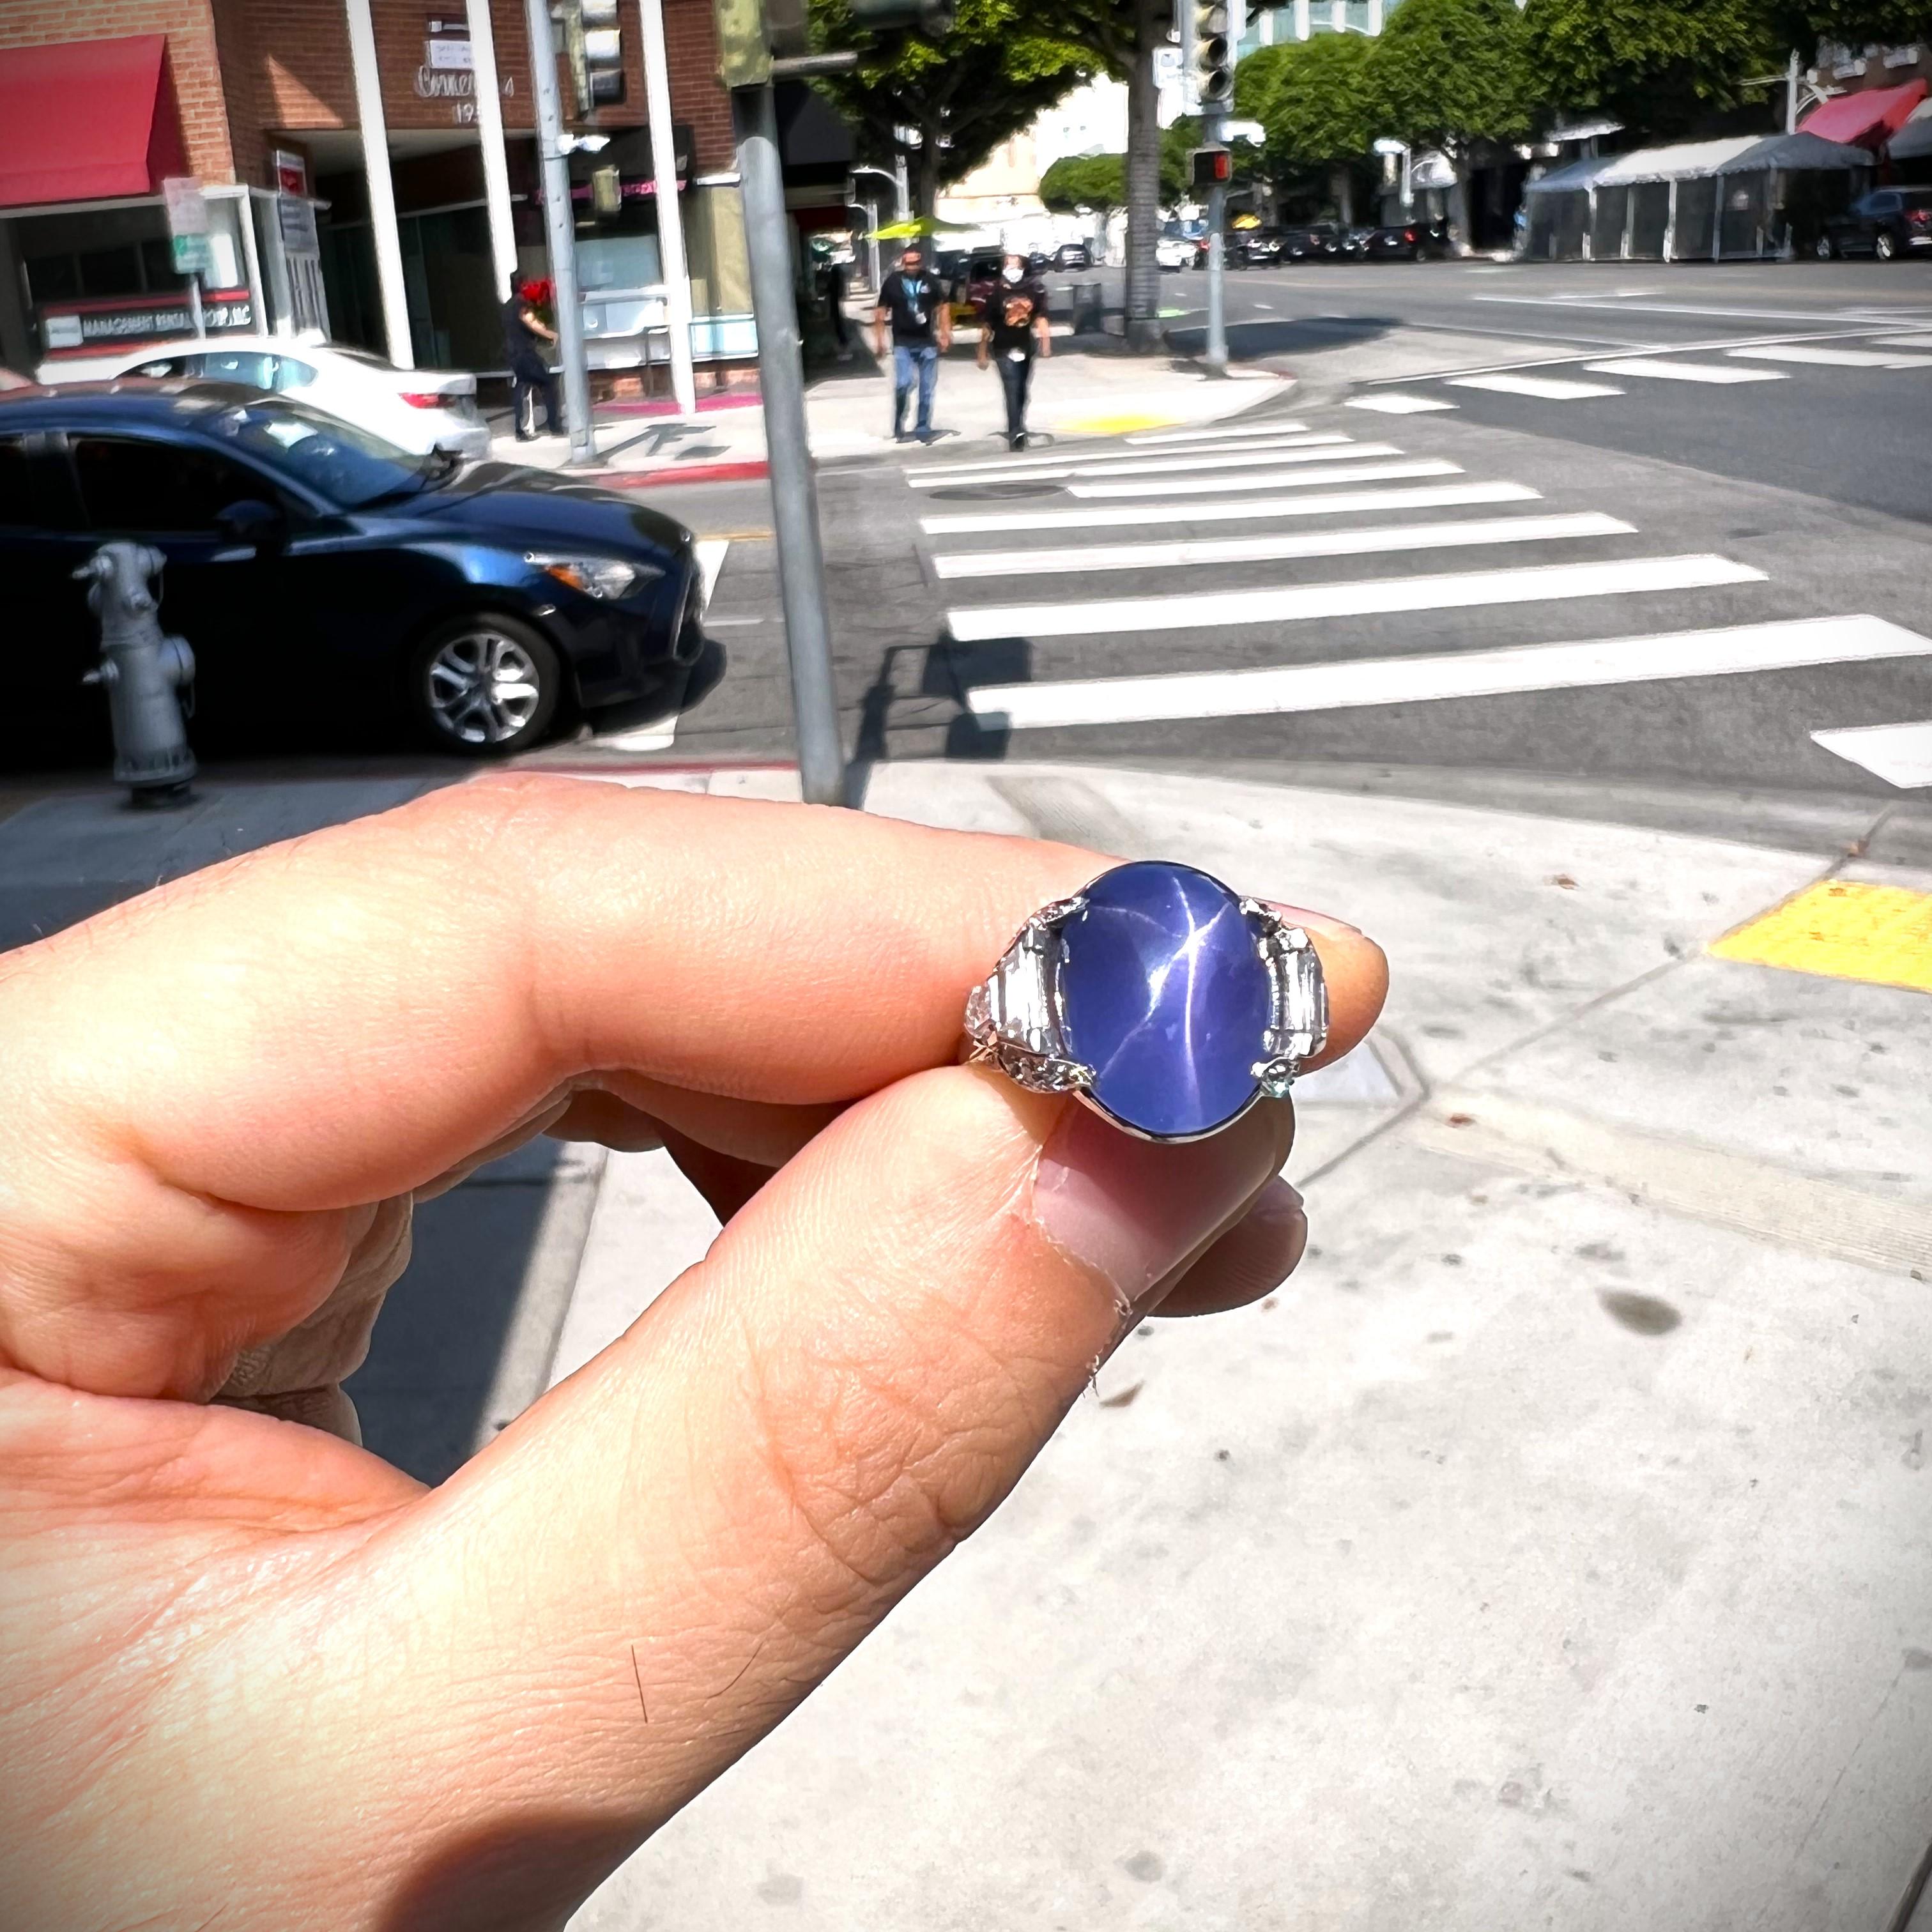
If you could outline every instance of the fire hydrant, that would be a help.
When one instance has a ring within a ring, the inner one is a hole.
[[[100,621],[103,663],[85,675],[85,682],[106,688],[116,752],[113,778],[130,787],[133,805],[152,807],[182,802],[198,767],[185,730],[185,716],[191,714],[196,660],[185,640],[163,634],[150,580],[161,570],[166,558],[158,550],[128,542],[104,544],[74,575],[88,584],[87,603]]]

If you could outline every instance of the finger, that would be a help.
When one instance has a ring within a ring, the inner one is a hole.
[[[358,1708],[424,1786],[452,1794],[444,1829],[477,1833],[532,1802],[604,1840],[605,1862],[661,1821],[792,1706],[1004,1496],[1157,1284],[1268,1184],[1287,1152],[1287,1110],[1264,1105],[1223,1134],[1190,1146],[1154,1147],[1121,1135],[1079,1106],[1022,1093],[980,1068],[926,1072],[856,1104],[772,1179],[621,1341],[538,1405],[422,1509],[375,1539],[357,1594],[404,1621],[356,1642],[375,1675]],[[440,1628],[433,1645],[414,1640],[406,1622],[430,1576]],[[476,1748],[514,1711],[514,1750]]]
[[[1306,1250],[1309,1228],[1300,1195],[1290,1184],[1277,1176],[1264,1187],[1243,1214],[1190,1266],[1151,1312],[1162,1317],[1218,1313],[1246,1305],[1276,1288],[1298,1266]]]

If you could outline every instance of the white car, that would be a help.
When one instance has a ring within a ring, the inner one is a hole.
[[[1156,238],[1156,260],[1158,268],[1178,270],[1192,266],[1197,248],[1194,240],[1184,236],[1162,234]]]
[[[476,377],[468,372],[400,369],[369,352],[338,345],[268,337],[225,336],[217,339],[196,338],[151,346],[111,371],[115,376],[206,377],[288,394],[415,454],[445,449],[472,458],[489,455],[492,435],[477,410]]]

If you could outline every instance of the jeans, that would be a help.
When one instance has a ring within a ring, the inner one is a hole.
[[[1006,433],[1010,446],[1024,434],[1026,411],[1034,359],[1029,355],[1016,360],[1002,354],[995,361],[1004,393],[1006,414]]]
[[[561,433],[555,374],[539,364],[514,364],[512,372],[514,427],[518,437],[527,437],[536,434],[536,398],[540,393],[543,399],[548,431],[553,434]]]
[[[896,436],[903,434],[908,400],[912,393],[916,370],[918,388],[917,431],[922,436],[932,432],[933,401],[938,369],[938,350],[935,345],[894,346],[894,428]]]

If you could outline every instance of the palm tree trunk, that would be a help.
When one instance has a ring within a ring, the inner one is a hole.
[[[1154,250],[1159,225],[1160,134],[1154,65],[1156,47],[1162,38],[1163,8],[1160,0],[1135,0],[1135,43],[1128,82],[1127,215],[1126,242],[1126,337],[1130,348],[1154,350],[1160,345],[1159,271]]]
[[[922,128],[922,138],[914,181],[913,196],[917,215],[932,218],[939,188],[942,154],[938,126],[928,126]]]

